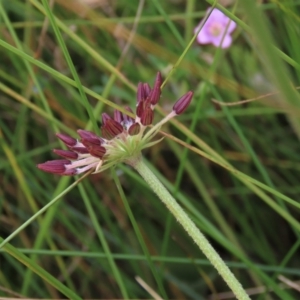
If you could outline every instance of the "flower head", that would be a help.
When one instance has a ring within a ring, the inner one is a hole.
[[[198,44],[212,44],[217,47],[227,48],[231,45],[232,41],[231,33],[236,29],[236,23],[229,18],[218,9],[214,8],[203,26],[197,37]],[[194,29],[194,33],[198,32],[199,28],[203,25],[201,21],[200,24]],[[210,13],[211,9],[210,7],[207,11],[206,16]]]
[[[156,80],[152,89],[148,83],[139,83],[137,90],[136,116],[134,118],[117,110],[114,111],[114,116],[112,117],[105,113],[102,114],[102,128],[101,126],[102,137],[97,136],[94,132],[78,129],[77,131],[80,139],[76,139],[67,135],[59,133],[55,135],[67,146],[68,150],[55,149],[52,151],[64,159],[48,161],[36,166],[46,172],[62,175],[74,175],[83,173],[91,170],[95,173],[99,173],[116,164],[122,162],[133,165],[140,156],[142,149],[149,147],[157,143],[162,139],[151,141],[163,124],[173,117],[182,113],[189,105],[193,96],[193,92],[189,92],[182,96],[175,104],[172,111],[158,123],[151,128],[147,129],[152,123],[154,115],[154,107],[158,103],[161,93],[161,87],[162,81],[161,74],[157,73]],[[132,110],[128,107],[124,108],[128,113],[133,114]]]

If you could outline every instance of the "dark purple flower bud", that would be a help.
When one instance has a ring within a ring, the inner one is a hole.
[[[144,111],[141,117],[141,121],[142,125],[146,126],[152,124],[153,119],[154,115],[154,114],[153,110],[149,107],[147,107]]]
[[[77,132],[82,139],[97,138],[99,137],[94,133],[90,131],[80,129],[78,130],[77,131]]]
[[[112,119],[107,119],[105,123],[105,125],[103,125],[101,129],[102,131],[102,136],[107,139],[111,139],[115,137],[121,133],[123,132],[123,126],[119,123]]]
[[[109,132],[106,127],[102,126],[101,129],[102,137],[108,140],[112,139],[114,136],[112,136]]]
[[[132,135],[137,135],[140,131],[140,125],[139,123],[135,123],[131,125],[128,130],[129,135],[134,136]]]
[[[123,132],[123,126],[119,123],[112,119],[108,119],[110,120],[107,120],[105,126],[109,133],[114,137],[118,135]]]
[[[123,115],[125,123],[125,124],[130,122],[134,122],[134,119],[131,117],[125,114]],[[132,110],[129,106],[126,106],[125,109],[127,111],[133,114],[134,114]]]
[[[144,99],[146,99],[149,95],[151,91],[151,88],[149,84],[148,83],[144,83],[143,85],[144,91]]]
[[[189,105],[191,101],[193,96],[193,92],[191,91],[189,91],[178,100],[177,101],[174,105],[173,107],[173,111],[178,115],[184,112]]]
[[[71,147],[76,145],[77,141],[77,140],[65,134],[59,133],[57,133],[56,136],[68,146]]]
[[[161,74],[162,73],[158,72],[157,73],[154,85],[154,86],[158,85],[157,86],[161,87],[162,83],[162,79]]]
[[[139,104],[136,109],[136,112],[137,116],[141,118],[143,114],[146,109],[151,109],[150,105],[151,107],[151,104],[149,100],[148,102],[149,98],[146,99],[148,100],[139,103]]]
[[[100,146],[94,146],[92,147],[91,147],[88,149],[90,154],[93,156],[100,158],[102,158],[106,152],[106,149],[104,147]]]
[[[160,98],[161,93],[161,89],[162,81],[161,74],[162,73],[158,72],[155,81],[154,86],[150,93],[148,95],[148,100],[152,105],[156,105],[158,102]]]
[[[98,137],[95,133],[85,130],[80,130],[82,129],[76,131],[78,132],[78,133],[81,138],[80,142],[85,146],[94,145],[100,145],[101,143],[102,142],[100,137]]]
[[[143,83],[139,82],[137,89],[137,104],[141,102],[142,101],[144,101],[146,97],[145,96],[144,86]]]
[[[107,120],[112,119],[107,113],[103,113],[102,116],[102,125],[104,126],[105,125]]]
[[[159,86],[155,86],[152,90],[149,96],[149,100],[152,105],[156,105],[158,102],[160,98],[161,92],[161,90]]]
[[[38,164],[37,167],[41,170],[50,173],[59,174],[63,174],[66,170],[65,165],[67,165],[71,163],[69,160],[65,160],[61,159],[63,160],[55,160],[44,162],[46,163]]]
[[[101,141],[100,138],[95,139],[93,138],[89,138],[87,139],[81,139],[80,141],[85,147],[89,147],[95,145],[101,145]]]
[[[136,115],[139,117],[141,117],[143,113],[145,104],[142,100],[141,102],[139,102],[136,108]]]
[[[121,124],[122,120],[123,122],[123,117],[122,113],[118,110],[114,110],[114,120],[119,123]]]
[[[71,149],[76,152],[82,154],[86,154],[90,152],[86,149],[88,148],[82,147],[72,147]]]
[[[72,151],[66,150],[57,149],[53,149],[53,152],[62,157],[67,158],[65,159],[76,160],[78,158],[78,154]]]

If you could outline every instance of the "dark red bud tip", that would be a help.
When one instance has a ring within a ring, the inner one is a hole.
[[[178,115],[179,115],[184,112],[189,105],[191,101],[193,96],[193,92],[191,91],[189,91],[178,100],[177,101],[174,105],[173,107],[173,111]]]
[[[44,163],[36,165],[41,170],[49,173],[60,174],[62,175],[66,170],[65,165],[67,165],[71,163],[69,160],[55,160],[51,161],[48,161]]]
[[[151,109],[151,104],[149,100],[148,102],[149,98],[149,96],[146,101],[142,102],[140,102],[136,108],[136,115],[141,118],[145,110],[150,109]]]
[[[158,72],[155,81],[154,86],[149,96],[150,103],[153,105],[156,105],[158,103],[161,93],[161,89],[162,81],[161,74],[162,73]]]
[[[90,131],[80,129],[78,130],[77,131],[78,135],[83,139],[95,138],[96,140],[97,136],[95,133],[94,133]]]
[[[100,145],[101,143],[101,138],[99,137],[94,133],[90,131],[79,129],[81,130],[77,130],[78,133],[81,138],[81,140],[80,140],[83,145],[87,147],[88,146],[92,144],[93,145]]]
[[[144,87],[143,83],[139,82],[137,89],[137,104],[142,101],[144,101],[145,97],[146,99],[145,94]]]
[[[161,74],[160,72],[157,72],[156,79],[155,78],[154,88],[156,86],[161,87],[162,83],[162,79]]]
[[[128,130],[129,135],[133,136],[138,134],[140,131],[140,125],[139,123],[135,123],[131,125]]]
[[[122,113],[118,110],[114,110],[114,120],[119,123],[121,123],[123,121],[123,117]]]
[[[104,126],[105,125],[107,120],[112,119],[107,113],[103,113],[102,116],[102,125]]]
[[[57,149],[53,149],[53,152],[62,157],[67,158],[65,159],[76,160],[78,158],[78,154],[72,151]]]
[[[143,85],[145,97],[146,99],[148,97],[151,91],[151,88],[149,84],[148,83],[144,83]]]
[[[136,108],[136,115],[139,117],[141,117],[144,110],[144,106],[145,106],[143,102],[141,102],[143,101],[139,102]]]
[[[105,127],[112,137],[114,137],[118,135],[123,132],[123,126],[119,123],[112,119],[108,119],[103,127]]]
[[[82,147],[73,147],[72,150],[76,152],[82,154],[86,154],[90,152],[86,149],[88,148]]]
[[[154,113],[150,107],[147,107],[144,111],[141,117],[141,124],[145,126],[150,125],[151,125],[153,120],[154,114]]]
[[[111,139],[123,132],[123,126],[119,123],[112,119],[107,119],[104,125],[101,127],[102,135],[105,139]]]
[[[149,100],[152,105],[156,105],[158,102],[160,98],[161,92],[161,90],[159,86],[155,86],[152,90],[149,96]]]
[[[88,147],[94,145],[101,145],[101,139],[99,138],[84,138],[79,141],[86,147]]]
[[[106,126],[102,126],[101,129],[102,137],[108,140],[112,139],[114,136],[111,135]]]
[[[94,146],[90,148],[89,149],[89,153],[93,156],[100,158],[102,158],[106,152],[106,149],[104,147],[100,146]]]
[[[59,133],[57,133],[56,136],[68,146],[70,146],[71,147],[76,145],[77,141],[77,140],[67,135]]]

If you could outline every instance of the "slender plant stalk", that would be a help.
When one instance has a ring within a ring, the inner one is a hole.
[[[196,226],[193,222],[167,190],[152,172],[145,164],[141,158],[136,160],[134,164],[131,164],[136,170],[144,179],[167,207],[177,220],[191,237],[205,255],[223,278],[237,298],[243,300],[250,299],[246,292],[230,270],[218,254],[210,244],[209,242]]]

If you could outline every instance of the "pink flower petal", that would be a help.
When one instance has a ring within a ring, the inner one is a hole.
[[[230,35],[226,35],[223,40],[221,48],[229,48],[227,47],[231,46],[232,42],[232,37]]]
[[[231,33],[235,30],[237,25],[236,24],[235,22],[231,20],[229,24],[229,26],[227,22],[226,27],[228,25],[227,29],[227,33]]]
[[[206,30],[203,30],[203,27],[202,29],[198,35],[197,38],[198,43],[201,44],[206,44],[211,43],[212,39],[212,37],[208,32],[207,34]]]
[[[224,13],[219,10],[215,8],[211,13],[208,19],[209,21],[209,19],[221,21],[225,18],[228,18]],[[207,11],[207,15],[210,12],[211,8],[210,7]]]
[[[212,44],[217,47],[219,47],[219,46],[224,49],[224,48],[228,48],[231,45],[232,41],[232,37],[230,35],[226,35],[223,40],[224,41],[222,41],[222,37],[221,37],[217,39],[217,38],[212,41]],[[220,43],[222,42],[222,44]]]

